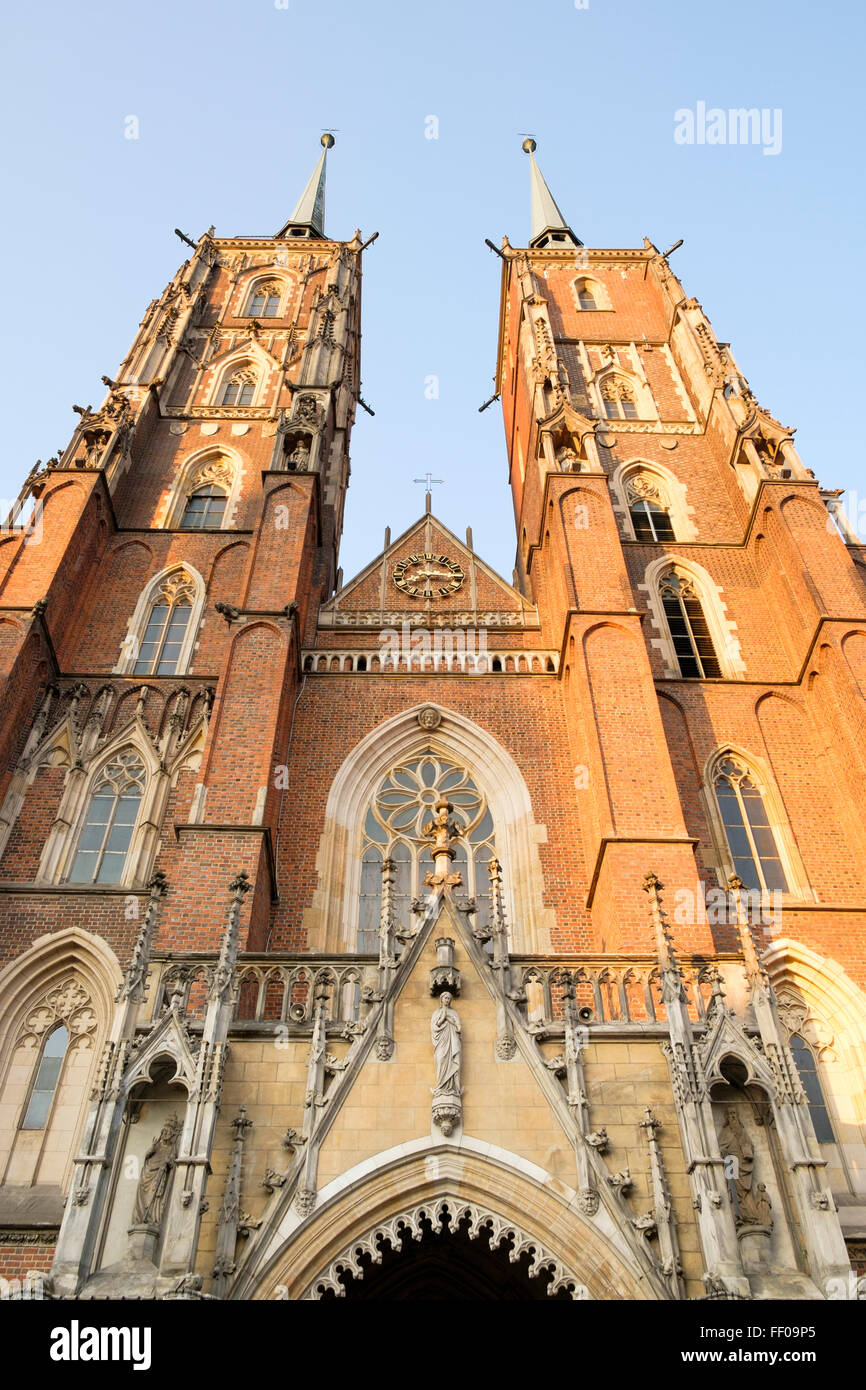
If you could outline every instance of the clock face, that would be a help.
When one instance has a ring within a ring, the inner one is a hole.
[[[393,571],[394,582],[401,591],[412,597],[431,598],[445,597],[459,589],[464,581],[464,573],[459,563],[445,555],[424,552],[411,555],[396,564]]]

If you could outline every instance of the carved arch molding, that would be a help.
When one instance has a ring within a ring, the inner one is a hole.
[[[342,1276],[348,1275],[358,1280],[365,1278],[365,1256],[375,1265],[381,1265],[386,1242],[394,1251],[403,1252],[406,1240],[423,1241],[427,1224],[440,1239],[464,1229],[470,1240],[486,1239],[489,1250],[494,1251],[509,1244],[508,1257],[510,1263],[517,1264],[523,1256],[528,1256],[527,1274],[532,1279],[546,1273],[549,1277],[546,1293],[550,1298],[561,1294],[577,1301],[588,1298],[588,1290],[568,1269],[535,1238],[513,1223],[472,1202],[446,1195],[435,1200],[423,1202],[374,1226],[363,1236],[352,1241],[310,1284],[301,1297],[301,1301],[320,1301],[329,1293],[338,1298],[346,1297],[346,1287]]]

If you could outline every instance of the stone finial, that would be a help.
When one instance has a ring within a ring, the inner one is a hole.
[[[655,937],[655,943],[662,977],[671,981],[675,978],[679,983],[678,990],[682,993],[682,975],[677,961],[672,939],[663,910],[661,895],[664,886],[655,873],[651,871],[644,876],[643,883],[644,891],[648,894],[650,905],[650,915]]]
[[[168,883],[165,873],[161,870],[156,870],[149,881],[149,900],[144,919],[133,949],[132,955],[117,997],[119,999],[142,999],[144,992],[144,986],[149,964],[151,947],[155,931],[160,901],[168,891]]]
[[[434,871],[425,875],[425,886],[433,888],[462,886],[461,873],[449,874],[450,865],[456,853],[451,847],[451,842],[460,836],[461,831],[452,815],[455,806],[442,795],[435,804],[433,818],[423,826],[422,836],[431,842],[431,851],[434,862]]]
[[[727,886],[734,899],[736,925],[744,959],[744,967],[747,980],[752,988],[768,989],[769,977],[758,956],[742,895],[745,886],[739,876],[733,875],[729,877]]]

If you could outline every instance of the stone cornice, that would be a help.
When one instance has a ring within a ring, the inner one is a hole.
[[[210,237],[211,244],[219,250],[230,249],[290,249],[301,255],[310,255],[326,249],[332,251],[337,248],[350,246],[352,242],[310,238],[294,241],[275,236],[223,237]]]

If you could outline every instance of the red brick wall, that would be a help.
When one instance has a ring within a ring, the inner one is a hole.
[[[244,867],[256,883],[243,908],[250,943],[316,950],[299,926],[318,886],[316,862],[329,787],[343,760],[380,721],[424,700],[456,709],[499,739],[520,768],[548,842],[539,845],[546,904],[556,912],[555,947],[565,950],[650,946],[641,878],[651,868],[667,881],[669,894],[700,876],[712,887],[714,857],[700,791],[706,758],[729,741],[760,759],[774,778],[818,904],[792,906],[789,923],[806,943],[829,951],[860,979],[866,902],[862,832],[853,827],[865,787],[866,584],[841,543],[827,530],[815,483],[766,483],[755,506],[742,494],[731,466],[732,427],[697,410],[708,388],[676,346],[672,329],[678,285],[668,292],[640,252],[589,267],[610,296],[611,311],[581,313],[573,299],[574,257],[532,256],[533,289],[546,301],[553,337],[577,381],[579,339],[597,364],[609,343],[629,358],[634,344],[662,420],[684,423],[696,411],[700,432],[672,436],[622,431],[600,455],[607,468],[639,458],[664,465],[683,484],[698,538],[669,547],[671,555],[697,561],[719,587],[745,663],[744,679],[716,684],[666,680],[642,584],[661,548],[622,539],[605,478],[544,473],[540,463],[516,276],[510,271],[505,312],[509,340],[501,388],[519,542],[525,531],[530,594],[538,601],[541,628],[489,633],[489,646],[562,651],[562,672],[543,676],[309,675],[296,709],[298,654],[293,620],[248,618],[229,625],[212,610],[215,601],[274,611],[295,599],[306,646],[377,649],[376,631],[315,630],[316,605],[328,593],[329,541],[336,523],[314,477],[266,473],[274,445],[273,422],[254,415],[245,434],[219,418],[216,433],[201,435],[202,415],[166,416],[149,392],[139,413],[131,465],[117,485],[111,505],[98,475],[50,475],[45,539],[39,547],[0,546],[9,613],[5,777],[14,765],[50,670],[50,653],[37,632],[26,646],[30,604],[48,593],[47,623],[64,679],[87,674],[90,696],[112,670],[142,587],[165,566],[183,560],[204,576],[208,595],[189,679],[211,677],[217,697],[201,769],[180,773],[161,828],[158,863],[170,876],[159,939],[170,947],[214,945],[226,922],[229,880]],[[188,457],[210,446],[231,448],[245,470],[231,533],[182,534],[153,528],[169,490]],[[104,933],[123,959],[134,934],[119,894],[0,894],[0,939],[6,959],[42,932],[78,921]],[[234,281],[225,266],[212,275],[198,327],[218,326],[219,341],[194,397],[195,372],[187,360],[161,407],[200,409],[231,342],[246,343],[243,309],[251,279],[270,254],[261,247]],[[39,772],[0,866],[1,876],[32,876],[55,811],[63,773]],[[309,252],[298,252],[287,318],[267,325],[259,344],[277,358],[289,323],[303,334],[322,274],[302,280]],[[158,740],[176,681],[151,680],[145,722]],[[500,611],[510,606],[506,589],[478,571],[478,606]],[[730,946],[697,923],[677,932],[684,949]],[[115,730],[134,715],[139,688],[129,680],[111,721]],[[279,849],[276,886],[270,883],[264,834],[250,825],[257,814]],[[379,570],[349,600],[356,607],[379,606]],[[418,605],[400,596],[388,575],[387,608],[418,617]],[[276,790],[274,769],[285,761],[291,729],[290,795]],[[292,393],[275,394],[276,371],[269,365],[267,407],[290,406]],[[618,631],[588,617],[637,610]],[[203,811],[192,809],[197,784],[207,788]],[[826,613],[847,620],[831,628],[818,626]],[[587,526],[575,526],[576,505],[586,506]],[[329,420],[321,448],[327,458],[334,425]],[[574,785],[578,766],[588,770],[587,785]],[[520,438],[526,482],[516,465]]]

